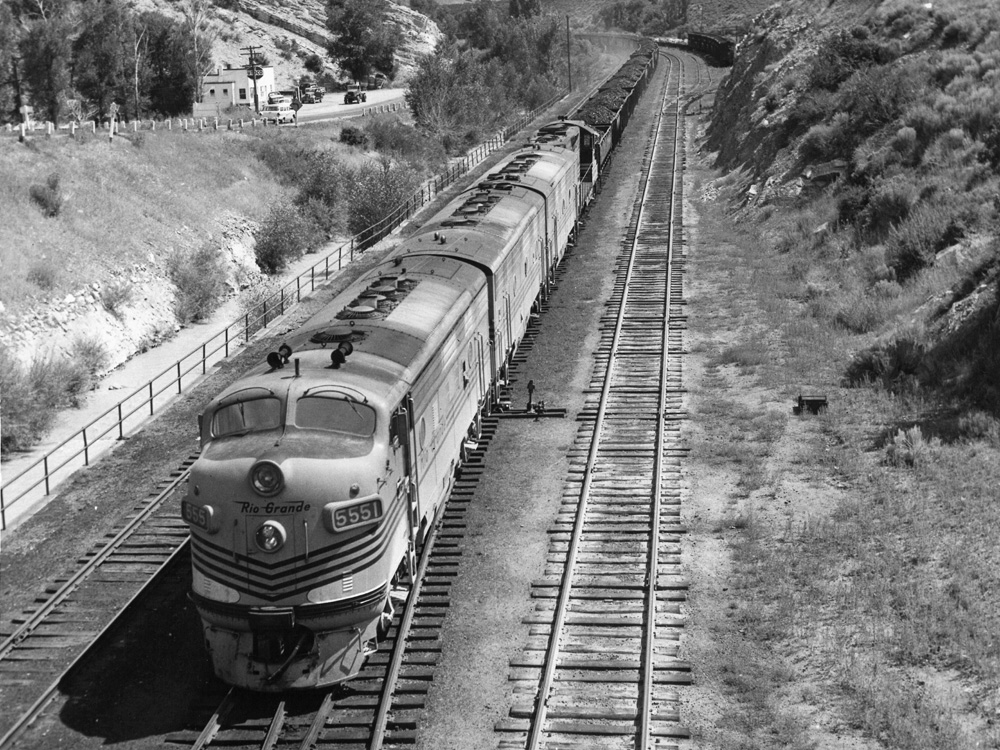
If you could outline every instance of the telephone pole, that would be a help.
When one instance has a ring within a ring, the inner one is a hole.
[[[254,90],[254,108],[255,114],[259,114],[260,109],[259,104],[257,81],[259,77],[259,69],[256,63],[256,53],[260,48],[251,45],[245,48],[241,48],[241,51],[246,51],[249,56],[249,63],[247,68],[249,77],[253,80]]]

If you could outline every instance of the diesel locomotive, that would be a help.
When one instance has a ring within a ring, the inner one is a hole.
[[[582,121],[560,120],[541,128],[531,140],[451,202],[286,339],[279,349],[207,404],[200,420],[201,452],[191,471],[181,512],[191,531],[193,576],[191,596],[201,619],[203,636],[215,673],[227,683],[259,691],[322,687],[351,679],[387,632],[400,595],[396,588],[413,574],[418,547],[448,495],[467,446],[478,437],[481,418],[496,401],[505,368],[570,241],[580,213],[593,196],[601,165],[604,133]]]

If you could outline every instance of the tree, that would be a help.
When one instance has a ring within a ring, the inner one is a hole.
[[[74,70],[74,84],[77,91],[94,105],[101,117],[106,116],[112,103],[125,104],[130,97],[133,77],[132,43],[134,16],[120,0],[88,0],[81,8],[81,32],[73,44]]]
[[[190,53],[188,64],[195,83],[192,101],[193,105],[202,100],[204,76],[211,71],[213,65],[212,54],[212,46],[219,33],[211,23],[211,0],[185,0],[182,10],[184,17],[184,34],[187,40]]]
[[[18,31],[12,11],[8,4],[0,2],[0,120],[18,121],[20,117],[19,108],[22,104],[20,93],[20,73],[18,49]]]
[[[67,14],[54,14],[28,20],[26,32],[21,41],[21,70],[31,101],[38,113],[53,122],[57,122],[70,82],[70,66],[72,53],[70,32],[73,24]]]
[[[196,90],[196,80],[189,64],[189,48],[187,32],[181,24],[157,12],[147,11],[140,16],[140,24],[146,32],[145,50],[147,71],[145,89],[151,109],[164,115],[175,116],[189,111]]]
[[[375,69],[388,73],[392,72],[395,51],[399,45],[401,36],[398,27],[388,18],[388,0],[327,0],[327,26],[333,36],[328,48],[330,56],[356,80],[364,79]]]
[[[525,18],[540,15],[542,10],[541,5],[541,0],[509,0],[509,15],[515,18]]]

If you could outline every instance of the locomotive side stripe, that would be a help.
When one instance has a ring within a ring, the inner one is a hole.
[[[368,545],[356,550],[348,558],[329,555],[294,570],[267,572],[242,567],[232,561],[232,555],[220,556],[212,548],[216,545],[202,545],[200,537],[192,537],[192,556],[194,566],[203,574],[235,589],[240,592],[271,600],[307,591],[320,585],[340,579],[347,572],[354,572],[369,566],[385,554],[398,529],[398,518],[406,508],[400,503],[398,509],[381,527],[387,532],[370,539]]]
[[[215,559],[220,566],[239,570],[242,575],[250,575],[272,580],[326,565],[336,557],[340,564],[348,564],[368,555],[372,549],[383,543],[381,539],[395,533],[400,516],[405,512],[405,506],[398,503],[380,525],[381,533],[371,536],[361,539],[356,538],[352,545],[345,547],[342,542],[338,541],[310,552],[310,561],[306,563],[304,553],[285,560],[270,563],[260,560],[261,556],[238,555],[234,564],[232,551],[211,543],[198,537],[193,537],[201,554],[207,559]],[[290,566],[295,566],[289,570],[279,570]]]

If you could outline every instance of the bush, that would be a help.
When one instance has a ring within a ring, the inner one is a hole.
[[[4,394],[0,402],[0,452],[6,454],[27,449],[41,440],[52,426],[59,408],[69,406],[79,407],[83,401],[83,395],[93,387],[95,370],[107,359],[102,347],[91,340],[80,340],[73,345],[73,356],[67,358],[38,357],[25,367],[7,348],[0,344],[0,393]]]
[[[251,335],[260,329],[273,318],[271,313],[280,309],[276,302],[277,296],[280,290],[280,283],[274,279],[266,279],[242,292],[238,299],[239,308],[246,322],[247,329],[246,334]]]
[[[110,281],[101,288],[100,297],[103,307],[110,313],[117,316],[121,312],[122,308],[130,302],[132,297],[133,289],[131,281],[123,278]]]
[[[179,250],[172,255],[168,262],[168,274],[176,289],[174,308],[175,316],[180,323],[185,324],[203,320],[212,314],[225,294],[227,274],[225,262],[216,246],[210,242],[192,251]]]
[[[26,277],[27,281],[33,284],[43,291],[51,291],[57,286],[59,274],[58,269],[49,259],[44,259],[34,263],[29,269]]]
[[[886,306],[882,300],[862,293],[855,293],[847,297],[834,316],[835,322],[844,329],[854,333],[866,333],[874,331],[884,324],[886,317]]]
[[[340,135],[340,142],[353,146],[358,146],[367,150],[370,146],[370,139],[365,129],[357,126],[347,125],[342,128]]]
[[[296,207],[292,205],[279,205],[274,208],[254,233],[256,243],[255,252],[257,263],[264,273],[273,274],[280,272],[292,261],[318,246],[323,238],[320,229]]]
[[[442,164],[445,160],[444,150],[439,140],[433,138],[396,118],[382,118],[374,118],[368,125],[367,132],[375,149],[380,152],[413,162],[418,162],[420,166],[432,167]]]
[[[349,181],[348,206],[349,211],[348,228],[352,233],[361,235],[361,248],[372,245],[391,231],[391,225],[385,221],[410,198],[418,182],[416,175],[410,167],[394,162],[386,157],[371,161],[367,166],[355,169]]]
[[[60,186],[60,178],[57,173],[53,173],[48,176],[45,184],[34,184],[29,187],[29,195],[47,217],[55,217],[59,215],[64,204],[64,199]]]
[[[964,233],[954,222],[950,211],[941,204],[920,204],[901,224],[892,228],[887,245],[887,264],[894,269],[899,280],[905,280],[933,262],[936,253],[960,239]]]
[[[886,459],[889,464],[899,467],[906,466],[912,467],[921,463],[927,459],[934,445],[934,440],[925,439],[919,426],[914,426],[908,429],[899,429],[886,448]]]
[[[857,70],[874,65],[883,65],[895,59],[896,53],[894,49],[871,38],[869,30],[865,27],[857,26],[848,31],[842,30],[832,34],[821,44],[809,75],[810,88],[834,91]]]
[[[847,367],[844,380],[845,385],[853,387],[869,385],[873,383],[880,383],[890,390],[906,380],[915,378],[922,367],[925,355],[924,347],[908,338],[898,338],[888,343],[878,345],[855,355]]]
[[[958,429],[961,437],[966,440],[981,440],[995,447],[1000,447],[1000,420],[986,412],[975,410],[961,417],[958,422]]]
[[[909,214],[915,198],[913,187],[909,182],[901,180],[891,180],[881,184],[869,195],[867,203],[856,219],[860,228],[874,241],[880,241],[886,238],[892,229],[906,219]]]
[[[74,339],[71,345],[71,359],[82,367],[88,375],[95,380],[101,375],[108,366],[109,358],[108,352],[102,340],[95,336],[81,335]]]

